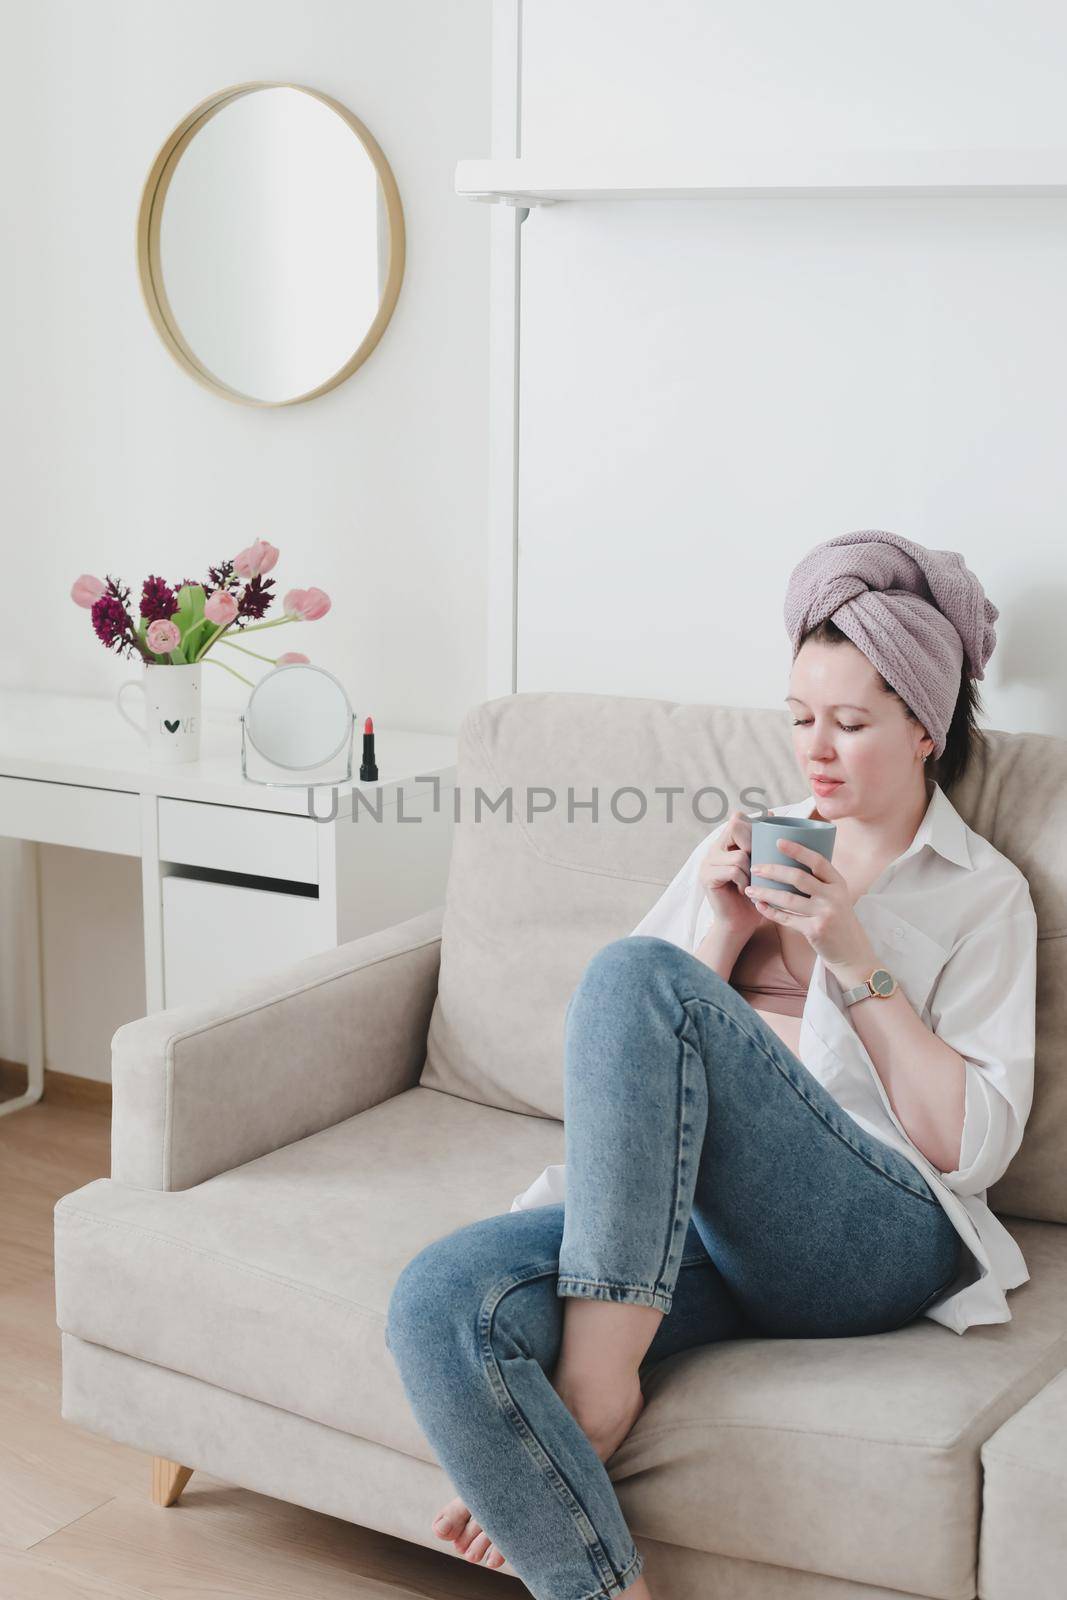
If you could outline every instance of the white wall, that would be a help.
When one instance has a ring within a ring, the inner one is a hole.
[[[454,161],[490,153],[490,11],[510,16],[513,0],[224,0],[2,1],[6,50],[0,110],[9,247],[0,254],[0,297],[18,312],[0,335],[4,571],[8,581],[0,681],[105,694],[129,669],[100,648],[66,591],[78,571],[191,574],[260,533],[280,546],[283,585],[318,583],[335,596],[325,622],[275,635],[337,671],[380,722],[451,730],[484,690],[489,208],[454,198]],[[1066,402],[1062,388],[1067,201],[782,201],[562,205],[531,213],[522,230],[518,689],[570,688],[766,706],[781,702],[789,660],[780,606],[788,571],[813,543],[854,527],[883,526],[937,547],[961,549],[1000,609],[999,642],[982,688],[990,725],[1067,734],[1061,702]],[[1067,16],[1054,4],[904,0],[890,8],[788,0],[529,0],[521,6],[521,151],[684,154],[729,147],[1066,146]],[[210,395],[171,361],[145,315],[135,274],[134,229],[142,182],[160,143],[190,107],[214,89],[253,77],[308,82],[352,106],[380,140],[399,180],[408,226],[408,266],[398,308],[378,350],[351,381],[304,407],[254,412]],[[106,1079],[109,1034],[145,1004],[135,961],[140,906],[132,863],[44,851],[48,1064]],[[11,912],[0,915],[0,1055],[18,1055]],[[83,964],[102,917],[110,960]],[[242,691],[216,671],[216,704],[237,704]]]
[[[518,689],[612,692],[744,705],[780,706],[791,660],[781,609],[789,571],[814,544],[851,529],[882,526],[930,546],[960,550],[1000,611],[998,644],[981,687],[988,726],[1067,734],[1062,694],[1067,658],[1061,621],[1067,573],[1063,283],[1067,269],[1067,200],[751,200],[566,203],[532,211],[522,226]],[[663,7],[629,0],[539,0],[522,8],[522,155],[565,159],[569,153],[692,159],[705,150],[1067,146],[1067,12],[1037,0],[1006,6],[910,0],[884,8],[786,0],[677,0]]]
[[[372,713],[378,724],[450,732],[484,691],[488,209],[459,202],[452,189],[455,160],[489,148],[490,0],[185,0],[180,6],[153,0],[0,0],[4,53],[0,124],[7,240],[0,254],[0,410],[4,467],[0,483],[5,594],[0,683],[104,695],[136,669],[103,649],[67,593],[78,572],[122,575],[137,594],[146,573],[193,577],[261,535],[280,547],[279,589],[318,584],[334,597],[327,619],[262,635],[279,649],[301,648],[344,680],[359,714]],[[147,318],[136,274],[135,229],[142,186],[160,145],[189,109],[214,90],[251,79],[303,82],[343,101],[369,126],[393,167],[406,215],[407,265],[398,305],[377,349],[352,379],[305,405],[259,411],[209,393],[174,363]],[[44,850],[47,1062],[51,1068],[107,1079],[110,1033],[144,1008],[143,981],[125,959],[139,937],[139,893],[132,863]],[[20,1059],[10,847],[0,853],[0,1055]],[[221,671],[205,668],[205,689],[217,705],[238,705],[247,691]],[[111,899],[105,955],[84,972],[104,889]]]

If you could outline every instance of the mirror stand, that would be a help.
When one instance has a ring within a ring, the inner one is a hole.
[[[350,782],[352,774],[355,715],[343,684],[324,668],[306,662],[277,664],[256,683],[241,714],[241,776],[247,781],[272,787],[301,788]],[[249,746],[273,773],[294,774],[290,777],[258,777],[249,771]],[[327,770],[345,752],[345,773],[332,774]]]
[[[311,788],[321,786],[333,786],[350,783],[352,778],[354,735],[356,716],[352,716],[346,743],[346,762],[344,772],[333,776],[312,778],[307,775],[319,769],[312,767],[303,769],[305,775],[298,779],[269,779],[255,776],[248,770],[247,747],[250,742],[246,734],[245,712],[240,712],[239,717],[241,725],[241,774],[245,781],[269,787],[294,788]],[[273,767],[277,770],[287,770],[282,768],[257,752],[258,757],[269,767]]]

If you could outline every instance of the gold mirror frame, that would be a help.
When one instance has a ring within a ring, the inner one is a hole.
[[[406,244],[403,213],[398,187],[385,155],[365,124],[348,108],[325,93],[301,84],[261,81],[232,86],[208,97],[193,109],[174,130],[159,151],[143,189],[137,225],[137,252],[139,279],[146,308],[165,346],[184,369],[208,389],[237,403],[265,408],[298,404],[324,394],[347,379],[366,360],[378,343],[397,303],[404,269]],[[286,400],[262,400],[230,387],[201,362],[183,336],[165,292],[160,251],[160,230],[166,193],[182,153],[199,130],[221,110],[243,96],[264,89],[285,87],[306,93],[333,109],[357,135],[374,164],[384,195],[389,226],[389,252],[385,289],[376,315],[361,343],[341,368],[319,386]]]

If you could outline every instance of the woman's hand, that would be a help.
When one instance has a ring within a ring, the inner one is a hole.
[[[877,957],[850,901],[847,882],[839,871],[820,853],[790,838],[776,840],[778,850],[810,866],[811,874],[800,867],[784,867],[776,863],[756,864],[750,869],[760,876],[793,884],[801,891],[800,895],[781,890],[748,887],[743,894],[762,916],[800,931],[828,967],[877,964]]]
[[[730,816],[719,838],[711,844],[700,865],[699,876],[706,897],[712,908],[715,924],[747,942],[760,924],[760,913],[743,894],[749,883],[749,855],[751,847],[751,822],[741,811],[735,811]]]

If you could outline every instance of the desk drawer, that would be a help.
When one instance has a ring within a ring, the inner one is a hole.
[[[305,883],[318,883],[318,832],[322,825],[309,818],[208,803],[161,798],[158,803],[159,857],[163,861]]]
[[[336,945],[335,931],[327,912],[317,897],[172,876],[162,880],[163,938],[166,1006],[201,1003],[259,978],[265,972],[281,968]]]
[[[0,776],[0,835],[41,842],[138,857],[141,853],[140,806],[138,794],[80,785]]]

